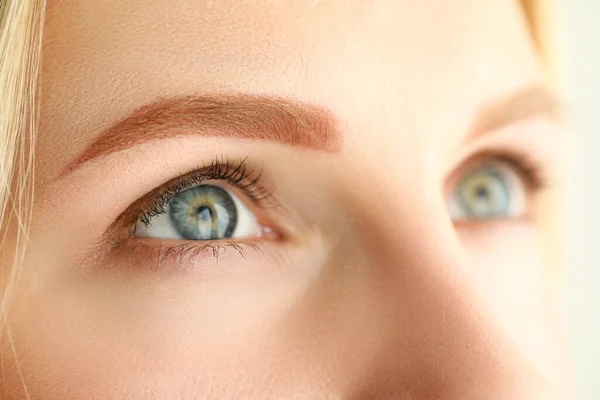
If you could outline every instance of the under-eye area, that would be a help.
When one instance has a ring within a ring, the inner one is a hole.
[[[178,269],[192,269],[196,267],[211,266],[215,263],[226,262],[238,263],[251,258],[263,259],[266,245],[246,240],[218,240],[188,241],[184,242],[168,240],[164,241],[137,239],[128,239],[116,245],[112,250],[112,256],[117,257],[124,266],[135,267],[142,266],[151,270],[155,271],[164,266],[174,267]]]

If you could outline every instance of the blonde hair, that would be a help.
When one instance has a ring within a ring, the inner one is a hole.
[[[560,82],[559,80],[562,75],[559,69],[560,65],[559,61],[561,57],[558,53],[559,46],[556,43],[557,28],[556,23],[556,6],[553,1],[545,0],[521,0],[522,5],[530,28],[533,39],[541,58],[544,62],[544,65],[551,82],[560,87]]]
[[[3,269],[10,268],[9,272],[1,271],[0,286],[4,291],[0,303],[0,328],[3,324],[6,311],[24,252],[33,198],[34,143],[37,117],[36,94],[41,53],[41,41],[43,22],[45,11],[45,0],[1,0],[0,5],[0,253]]]
[[[36,134],[37,112],[36,96],[41,52],[41,42],[45,12],[46,0],[0,0],[0,254],[3,261],[2,268],[10,268],[9,274],[1,273],[0,277],[7,277],[4,281],[0,281],[0,289],[4,290],[3,296],[0,300],[0,328],[11,294],[11,289],[17,279],[22,258],[24,254],[33,198],[33,185],[34,147]],[[529,23],[532,29],[532,34],[542,56],[550,67],[554,64],[553,42],[550,34],[549,23],[552,19],[550,4],[547,0],[521,0]],[[16,231],[10,231],[11,242],[7,240],[9,235],[8,226],[16,225]],[[11,254],[11,266],[6,264],[7,253]],[[10,246],[10,252],[5,251]]]

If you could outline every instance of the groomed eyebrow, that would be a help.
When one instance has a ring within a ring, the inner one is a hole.
[[[231,95],[217,95],[194,96],[166,99],[144,106],[105,130],[70,163],[66,166],[61,175],[66,175],[87,162],[102,156],[155,140],[184,135],[216,136],[242,139],[265,140],[327,152],[340,151],[342,139],[338,122],[333,113],[324,107],[277,98],[241,94]],[[534,85],[519,90],[506,97],[483,105],[478,111],[467,139],[469,141],[507,125],[535,116],[543,116],[560,121],[564,119],[565,107],[556,95],[543,85]]]
[[[467,141],[471,141],[479,137],[507,126],[518,122],[535,117],[543,117],[558,123],[562,124],[567,121],[567,108],[564,101],[547,87],[541,84],[524,87],[504,98],[498,99],[481,107],[475,115],[475,119],[472,125],[471,131],[467,137]]]
[[[63,171],[63,175],[73,171],[90,160],[112,153],[125,150],[143,143],[183,135],[211,136],[258,140],[267,140],[320,151],[331,152],[339,151],[342,143],[337,121],[328,109],[309,104],[276,98],[241,94],[231,95],[218,95],[194,96],[166,99],[142,107],[101,133],[98,138],[83,150]]]

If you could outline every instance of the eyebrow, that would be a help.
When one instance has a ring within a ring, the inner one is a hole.
[[[107,129],[62,170],[63,177],[89,161],[111,153],[118,152],[148,142],[183,135],[198,135],[269,141],[326,152],[340,151],[342,139],[338,122],[331,111],[324,107],[272,97],[241,94],[193,96],[165,99],[140,108]],[[538,115],[546,116],[554,120],[563,120],[565,108],[559,98],[543,85],[533,85],[519,90],[506,98],[483,105],[478,111],[467,139],[469,141],[507,125]]]
[[[525,87],[518,90],[507,97],[481,106],[475,116],[475,120],[471,126],[471,130],[467,136],[466,142],[472,141],[479,137],[509,125],[528,119],[535,117],[543,117],[559,123],[565,123],[567,118],[566,107],[564,101],[544,85],[539,84]]]
[[[331,111],[319,106],[276,98],[242,94],[230,95],[221,95],[191,96],[166,99],[144,106],[105,130],[70,163],[63,169],[63,175],[70,173],[87,162],[102,156],[155,140],[184,135],[214,136],[256,140],[267,140],[320,151],[331,152],[339,151],[341,144],[341,135],[338,129],[338,122]]]

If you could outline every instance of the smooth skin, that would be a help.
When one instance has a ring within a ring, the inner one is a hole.
[[[63,399],[545,399],[561,395],[567,383],[553,253],[551,200],[558,193],[563,127],[551,112],[532,113],[472,135],[483,112],[530,87],[546,87],[544,72],[518,3],[510,0],[456,0],[450,4],[431,0],[262,0],[176,1],[108,0],[49,1],[44,35],[39,136],[36,145],[36,194],[29,246],[9,316],[10,335],[2,336],[4,399]],[[157,267],[153,254],[112,252],[96,245],[130,204],[162,184],[219,156],[243,159],[260,169],[284,211],[263,210],[275,227],[286,231],[285,237],[255,240],[243,257],[228,249],[218,260],[206,251],[184,268],[168,260]],[[65,174],[65,169],[108,128],[140,108],[166,98],[225,94],[254,95],[313,105],[327,111],[335,120],[340,146],[323,151],[262,140],[204,134],[174,135],[98,157]],[[452,222],[445,204],[472,155],[515,150],[539,161],[550,184],[529,204],[526,217],[486,221]]]

